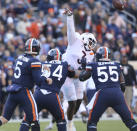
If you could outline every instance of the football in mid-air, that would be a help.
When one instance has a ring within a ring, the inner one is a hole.
[[[114,0],[112,1],[114,8],[115,8],[119,10],[124,10],[127,6],[127,0]]]

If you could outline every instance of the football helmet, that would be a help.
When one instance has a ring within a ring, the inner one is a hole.
[[[90,51],[90,50],[94,49],[97,43],[95,36],[91,33],[87,33],[89,32],[81,34],[81,38],[84,44],[84,47],[86,51]]]
[[[48,53],[47,57],[47,61],[56,60],[61,60],[61,51],[60,53],[59,49],[55,48],[56,49],[51,49]]]
[[[37,39],[33,38],[31,38],[27,40],[25,44],[25,53],[28,54],[39,55],[40,49],[40,43]]]
[[[110,54],[111,56],[109,48],[105,47],[101,47],[97,49],[96,56],[96,61],[110,61]]]

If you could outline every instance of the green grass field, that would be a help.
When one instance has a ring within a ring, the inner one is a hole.
[[[117,120],[106,120],[104,121],[100,121],[100,123],[98,125],[98,131],[129,131],[122,122],[123,121]],[[0,126],[0,131],[18,131],[19,129],[20,124],[18,123],[9,123],[5,125],[4,124],[1,128]],[[76,121],[75,124],[77,131],[86,131],[86,124],[82,123],[83,122]],[[41,125],[41,131],[44,131],[45,126],[48,125],[48,122],[42,122],[40,123]],[[57,131],[56,125],[54,125],[54,129],[52,130],[49,131]]]

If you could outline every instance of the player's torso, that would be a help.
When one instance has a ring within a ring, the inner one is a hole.
[[[80,67],[80,63],[79,62],[84,55],[86,57],[88,62],[92,62],[93,58],[94,58],[94,54],[93,51],[85,51],[83,44],[78,38],[74,43],[75,44],[69,45],[68,46],[66,51],[64,60],[67,61],[69,65],[71,65],[74,69],[78,69]]]
[[[34,59],[32,56],[28,56],[22,55],[18,57],[15,63],[14,67],[13,80],[12,78],[13,84],[17,84],[25,88],[33,88],[34,84],[31,71],[31,65],[30,60],[31,62],[33,58]]]
[[[45,81],[43,81],[41,87],[43,89],[47,89],[45,90],[51,91],[57,93],[59,93],[60,89],[65,81],[67,76],[68,70],[68,66],[67,62],[55,61],[51,61],[48,63],[45,62],[42,66],[43,69],[43,65],[45,65],[49,67],[50,68],[50,72],[48,76],[50,79],[51,77],[53,81],[52,85],[48,85]]]
[[[97,63],[93,63],[92,66],[92,77],[95,83],[96,88],[97,90],[107,88],[116,88],[118,87],[119,89],[120,85],[119,79],[121,70],[120,67],[119,63],[113,62],[95,62]]]

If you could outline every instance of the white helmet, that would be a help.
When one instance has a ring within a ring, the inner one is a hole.
[[[84,47],[86,51],[88,51],[95,48],[97,42],[95,36],[91,33],[87,33],[89,32],[81,34],[81,38],[84,44]]]

